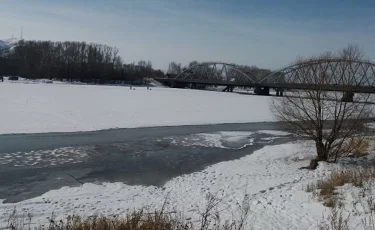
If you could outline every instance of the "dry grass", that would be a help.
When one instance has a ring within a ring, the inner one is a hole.
[[[48,229],[59,230],[82,230],[86,229],[89,230],[93,229],[102,230],[147,230],[151,229],[160,230],[172,230],[189,229],[188,222],[186,225],[172,214],[165,214],[156,212],[151,214],[147,213],[143,211],[136,211],[127,215],[125,218],[97,216],[91,217],[84,219],[78,216],[69,217],[64,221],[54,222],[56,221],[51,220]]]
[[[17,219],[12,220],[5,229],[16,230],[45,230],[43,229],[52,230],[204,230],[208,229],[225,230],[240,230],[245,229],[244,223],[239,221],[227,221],[223,223],[217,215],[218,214],[202,216],[198,223],[190,221],[184,219],[176,213],[148,213],[142,210],[143,211],[135,211],[124,218],[113,216],[114,217],[100,216],[93,216],[85,218],[78,215],[69,216],[63,220],[56,220],[52,218],[50,219],[49,224],[45,225],[35,226],[30,222]]]
[[[82,217],[78,215],[73,215],[61,220],[56,220],[53,214],[47,225],[37,225],[32,223],[32,216],[28,214],[20,214],[15,208],[9,216],[8,223],[5,229],[16,230],[92,230],[206,230],[210,229],[217,230],[242,230],[249,229],[247,224],[250,213],[250,206],[246,195],[239,207],[239,216],[230,220],[222,220],[220,216],[220,211],[217,210],[218,205],[222,203],[222,200],[209,193],[206,197],[207,202],[204,210],[198,214],[200,218],[194,221],[185,218],[179,213],[175,211],[171,212],[165,212],[165,208],[166,200],[163,206],[159,211],[149,212],[145,209],[143,209],[126,214],[125,217],[113,216],[100,216]]]
[[[345,207],[344,204],[340,203],[332,208],[331,207],[329,215],[323,218],[318,227],[322,230],[355,230],[360,229],[371,230],[375,230],[375,200],[373,191],[374,185],[373,183],[368,183],[362,187],[354,200]],[[349,209],[346,208],[349,207]]]
[[[116,217],[94,216],[83,218],[77,215],[69,216],[64,220],[57,221],[52,217],[47,225],[36,226],[32,227],[31,220],[28,222],[21,218],[16,216],[16,211],[12,212],[14,216],[10,216],[10,221],[6,229],[17,230],[28,230],[32,229],[39,230],[45,229],[52,230],[91,230],[95,229],[100,230],[177,230],[190,229],[188,224],[181,221],[173,215],[155,212],[156,213],[147,213],[142,210],[140,211],[135,211],[127,215],[123,218]]]
[[[351,149],[351,156],[354,157],[361,157],[365,156],[369,154],[370,146],[370,142],[369,138],[353,138],[355,139],[351,139],[346,143],[344,143],[342,148],[347,149]]]
[[[328,207],[333,207],[337,202],[337,196],[336,188],[347,184],[351,184],[357,187],[363,187],[365,183],[371,181],[375,179],[375,168],[371,167],[369,168],[358,168],[349,170],[341,171],[334,171],[327,177],[324,179],[316,181],[318,182],[308,184],[306,188],[306,192],[312,192],[324,201],[324,205]]]
[[[324,200],[323,205],[327,207],[333,208],[337,206],[338,201],[337,197],[333,196],[329,197],[328,197]]]
[[[349,230],[350,215],[345,215],[343,212],[343,208],[341,207],[333,207],[330,214],[325,218],[323,218],[323,221],[318,226],[320,230]]]
[[[366,182],[373,181],[375,178],[375,167],[368,165],[365,167],[359,167],[351,169],[345,170],[337,170],[333,172],[327,177],[316,182],[308,184],[305,188],[306,192],[311,192],[318,196],[322,200],[324,205],[328,207],[335,207],[340,199],[337,196],[337,188],[346,184],[351,184],[354,186],[362,188]],[[366,137],[362,138],[354,138],[349,140],[343,144],[342,149],[350,149],[350,156],[359,158],[367,155],[375,150],[370,137]]]

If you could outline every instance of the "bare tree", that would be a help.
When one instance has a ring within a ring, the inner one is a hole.
[[[197,61],[193,61],[189,62],[189,63],[188,67],[192,67],[197,65],[200,63]]]
[[[169,64],[168,71],[166,71],[170,74],[177,75],[182,72],[182,70],[181,63],[172,62]]]
[[[141,60],[139,61],[138,62],[138,66],[142,67],[146,67],[147,63],[145,60]]]
[[[373,86],[374,83],[367,82],[363,79],[374,78],[373,71],[368,71],[371,66],[372,69],[371,63],[360,61],[359,58],[363,58],[363,54],[358,47],[350,45],[340,52],[336,54],[326,53],[316,58],[303,59],[298,60],[294,66],[292,72],[283,77],[287,83],[303,84],[311,86],[308,90],[293,90],[289,91],[281,98],[274,101],[273,106],[276,117],[281,121],[285,123],[288,130],[300,137],[306,137],[314,141],[316,146],[317,156],[311,163],[309,168],[314,169],[319,161],[335,161],[341,156],[345,156],[351,153],[357,148],[363,144],[365,133],[367,129],[366,124],[366,120],[372,116],[372,105],[368,103],[371,94],[361,93],[357,93],[353,99],[353,87],[358,86]],[[328,85],[333,86],[336,90],[328,91],[323,88]]]
[[[149,60],[148,59],[146,66],[147,69],[152,69],[152,62]]]

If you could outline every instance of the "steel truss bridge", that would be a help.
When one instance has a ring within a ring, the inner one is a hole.
[[[209,86],[225,86],[224,91],[233,91],[234,87],[254,88],[254,93],[264,95],[269,95],[270,88],[276,91],[277,96],[282,96],[284,90],[310,90],[341,91],[353,95],[356,93],[375,93],[375,64],[367,61],[362,60],[342,59],[338,58],[336,59],[319,59],[300,62],[293,64],[278,70],[266,76],[257,76],[253,74],[249,68],[245,68],[237,65],[220,62],[208,62],[195,65],[185,69],[179,74],[165,78],[154,78],[158,81],[167,86],[177,88],[184,88],[203,89]]]

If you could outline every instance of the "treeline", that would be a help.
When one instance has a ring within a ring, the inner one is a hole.
[[[134,82],[140,83],[144,78],[157,77],[163,77],[164,73],[160,70],[153,70],[151,61],[139,61],[138,64],[124,64],[117,48],[99,44],[88,44],[84,42],[63,42],[41,41],[28,41],[22,40],[8,52],[0,52],[0,75],[19,76],[32,79],[36,79],[40,78],[87,82],[107,83]]]
[[[161,70],[153,70],[151,61],[140,61],[137,63],[125,64],[122,59],[117,48],[105,45],[80,42],[29,41],[21,40],[9,50],[2,49],[0,53],[0,76],[19,76],[31,79],[51,79],[86,82],[89,83],[122,83],[143,84],[143,79],[157,77],[161,78],[166,76]],[[199,64],[197,61],[193,61],[184,67],[180,63],[172,62],[168,66],[167,77],[174,77],[187,68]],[[266,69],[261,69],[255,66],[240,66],[248,72],[260,78],[270,75],[271,71]]]

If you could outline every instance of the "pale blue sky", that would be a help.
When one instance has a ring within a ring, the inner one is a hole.
[[[298,56],[308,56],[331,50],[335,51],[351,43],[358,44],[370,58],[375,59],[375,2],[371,0],[347,1],[349,0],[311,1],[277,0],[267,1],[256,0],[252,1],[238,0],[132,0],[106,0],[0,0],[0,38],[19,37],[21,25],[24,27],[24,39],[51,40],[71,40],[101,43],[118,47],[123,58],[126,63],[141,60],[151,60],[154,67],[166,70],[170,61],[176,61],[185,64],[192,60],[205,61],[224,61],[238,64],[255,65],[265,68],[276,69],[290,63]]]

